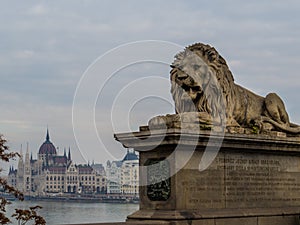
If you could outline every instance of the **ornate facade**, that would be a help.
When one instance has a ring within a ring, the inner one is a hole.
[[[107,161],[107,194],[116,194],[125,195],[138,196],[139,190],[139,161],[138,157],[133,150],[129,150],[123,159],[124,160],[118,161]]]
[[[8,182],[26,195],[31,196],[44,196],[54,194],[76,193],[85,194],[102,194],[106,193],[106,179],[105,172],[100,172],[92,167],[101,168],[101,165],[78,165],[74,164],[71,158],[71,152],[69,148],[68,156],[64,150],[64,155],[58,155],[55,147],[50,140],[49,133],[47,129],[46,139],[39,149],[37,159],[33,159],[31,154],[29,158],[29,150],[28,146],[24,157],[21,150],[21,156],[19,160],[17,169],[10,168],[8,178]]]

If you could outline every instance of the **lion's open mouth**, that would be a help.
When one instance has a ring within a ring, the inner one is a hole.
[[[182,101],[181,106],[183,110],[183,112],[193,112],[198,111],[197,108],[198,103],[201,98],[201,97],[203,94],[203,92],[200,86],[190,86],[183,84],[181,86],[182,90],[181,101]]]
[[[200,86],[190,86],[183,84],[182,83],[181,87],[184,91],[189,97],[190,98],[194,101],[199,98],[203,91],[202,90]]]
[[[203,92],[201,87],[195,81],[192,77],[183,72],[181,73],[176,78],[176,83],[189,95],[194,99],[196,96],[197,95],[202,93]],[[195,97],[192,97],[193,96]]]

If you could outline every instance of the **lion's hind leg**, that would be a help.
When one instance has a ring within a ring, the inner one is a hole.
[[[280,124],[284,124],[288,126],[289,126],[289,118],[287,113],[283,102],[281,98],[275,93],[270,93],[266,96],[265,101],[265,107],[267,111],[267,115],[265,116],[270,116],[273,120]]]

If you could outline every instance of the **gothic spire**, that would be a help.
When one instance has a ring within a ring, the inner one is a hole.
[[[71,155],[70,148],[69,146],[68,158],[69,162],[71,159]]]
[[[21,143],[20,156],[21,157],[23,157],[23,152],[22,145]]]
[[[18,165],[18,170],[20,170],[23,166],[23,152],[22,145],[21,143],[20,155]]]
[[[50,142],[48,141],[50,141],[49,131],[47,126],[47,128],[46,141]]]
[[[27,141],[27,144],[25,156],[25,163],[28,163],[30,159],[29,156],[29,144]]]

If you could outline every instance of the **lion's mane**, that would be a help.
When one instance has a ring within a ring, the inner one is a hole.
[[[234,79],[232,74],[226,62],[222,56],[217,52],[215,48],[201,43],[197,43],[190,46],[186,47],[184,51],[177,54],[174,61],[172,65],[172,69],[170,73],[171,85],[171,93],[175,103],[176,113],[182,113],[186,111],[185,107],[182,105],[185,104],[181,101],[181,97],[184,91],[182,88],[179,88],[176,82],[176,77],[178,74],[180,67],[180,65],[187,54],[195,54],[201,58],[208,66],[210,70],[214,72],[217,82],[217,86],[215,82],[211,82],[207,85],[205,95],[202,95],[198,102],[195,103],[196,111],[203,112],[211,113],[213,117],[217,117],[221,115],[220,109],[224,109],[224,103],[226,107],[226,117],[231,114],[233,109],[231,104],[234,97],[233,89],[234,83]]]

